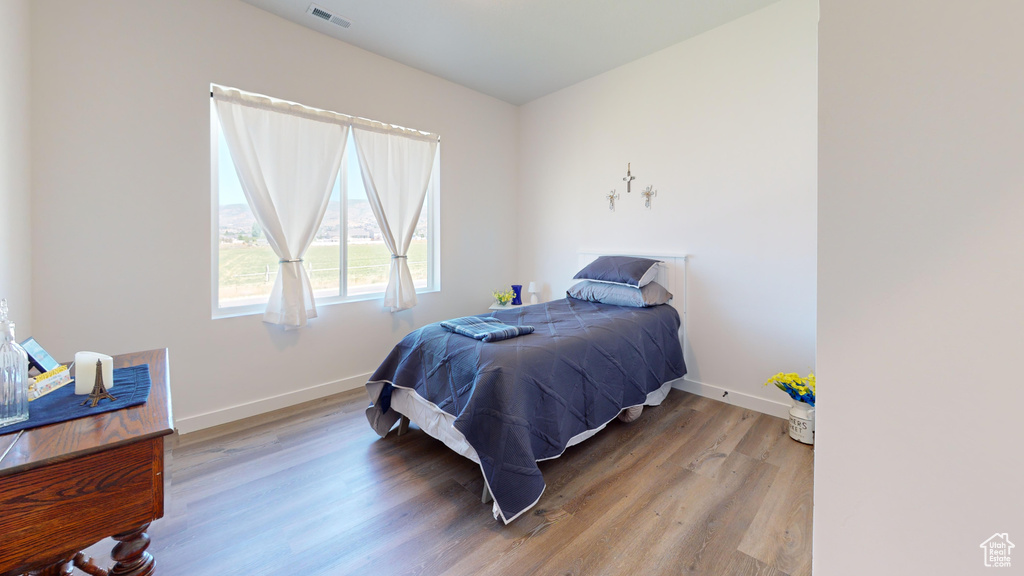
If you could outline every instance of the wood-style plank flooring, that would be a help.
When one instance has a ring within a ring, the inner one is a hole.
[[[660,407],[646,408],[638,421],[628,424],[615,421],[595,437],[568,450],[561,458],[540,464],[548,486],[539,504],[507,527],[492,518],[489,504],[480,504],[482,485],[479,468],[412,426],[405,436],[378,438],[365,421],[366,393],[355,391],[171,440],[165,517],[150,528],[159,575],[384,574],[577,574],[810,575],[813,450],[788,438],[786,421],[674,390]],[[110,543],[100,543],[89,552],[103,555]]]

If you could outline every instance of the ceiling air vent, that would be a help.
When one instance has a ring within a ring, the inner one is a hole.
[[[344,28],[349,28],[353,22],[343,17],[336,15],[320,6],[311,3],[306,13],[313,15],[318,18]]]

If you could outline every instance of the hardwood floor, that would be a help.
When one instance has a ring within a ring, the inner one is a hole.
[[[810,575],[813,450],[788,438],[785,421],[674,390],[660,407],[646,408],[638,421],[628,424],[614,421],[601,433],[540,466],[548,485],[539,504],[510,525],[503,526],[480,501],[482,482],[478,466],[454,453],[413,426],[403,437],[378,438],[365,421],[366,394],[359,390],[169,441],[166,516],[150,528],[160,576],[222,574],[374,574],[577,574]],[[104,553],[103,542],[89,552]]]

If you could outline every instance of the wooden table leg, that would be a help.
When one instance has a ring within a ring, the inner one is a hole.
[[[146,551],[150,544],[150,539],[146,531],[149,526],[149,522],[134,530],[113,536],[114,540],[118,541],[111,552],[111,556],[115,563],[109,572],[110,576],[149,576],[155,573],[155,563],[152,555]]]

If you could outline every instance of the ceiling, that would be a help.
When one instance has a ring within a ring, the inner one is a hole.
[[[346,29],[306,13],[312,0],[243,0],[252,5],[345,42],[517,105],[523,104],[692,37],[768,5],[778,0],[315,0],[316,4],[353,23]]]

